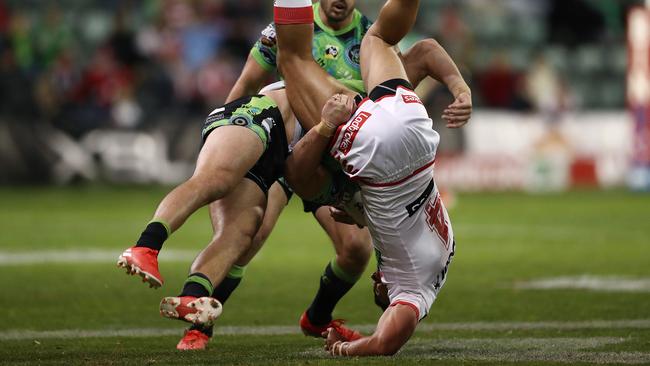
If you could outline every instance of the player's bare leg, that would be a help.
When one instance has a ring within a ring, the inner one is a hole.
[[[169,193],[158,206],[153,219],[146,227],[135,246],[127,249],[118,259],[118,265],[127,269],[127,274],[137,274],[152,287],[161,287],[164,281],[158,270],[157,256],[165,240],[182,225],[189,216],[201,207],[225,196],[233,190],[263,153],[263,146],[258,136],[250,130],[237,126],[224,126],[213,131],[207,138],[198,158],[195,171],[192,177]]]
[[[304,17],[294,17],[282,15],[283,0],[276,2],[276,14],[275,19],[279,53],[278,54],[278,67],[286,82],[286,90],[291,106],[299,121],[308,129],[319,123],[322,108],[331,96],[338,93],[354,94],[325,72],[314,60],[312,54],[313,22],[313,14],[311,1],[307,0],[302,1],[302,8],[306,12]],[[287,1],[294,5],[300,1]],[[312,11],[311,16],[307,12]]]
[[[353,286],[359,279],[364,271],[372,253],[372,247],[368,230],[359,228],[355,225],[348,225],[335,222],[331,216],[328,207],[323,206],[317,209],[314,214],[320,224],[332,239],[336,254],[335,258],[329,262],[321,276],[319,288],[317,293],[309,307],[301,316],[300,325],[305,334],[321,338],[323,331],[330,327],[334,327],[339,332],[344,334],[349,339],[356,339],[362,337],[359,333],[343,326],[343,321],[333,319],[332,312],[339,301]]]
[[[164,298],[161,303],[161,314],[167,317],[184,320],[197,324],[210,326],[221,310],[221,304],[215,299],[211,297],[214,289],[212,284],[221,282],[236,261],[250,246],[254,236],[261,224],[266,203],[266,196],[255,183],[247,179],[243,179],[231,193],[211,206],[210,214],[215,232],[210,244],[199,254],[192,264],[190,273],[179,296]]]
[[[275,182],[271,187],[269,191],[267,205],[262,224],[255,236],[249,249],[236,261],[236,265],[240,267],[246,267],[262,247],[268,238],[277,222],[281,213],[288,203],[287,196],[279,182]]]
[[[370,92],[381,83],[393,79],[401,79],[408,80],[408,76],[398,54],[395,50],[395,45],[411,30],[416,18],[419,6],[419,0],[388,0],[381,10],[377,20],[371,27],[362,42],[360,54],[362,76],[367,91]]]
[[[213,131],[208,137],[199,155],[195,172],[190,179],[176,188],[164,198],[154,214],[154,218],[166,222],[172,232],[176,231],[192,213],[211,202],[218,200],[230,193],[263,153],[263,146],[258,136],[252,131],[236,126],[225,126]]]

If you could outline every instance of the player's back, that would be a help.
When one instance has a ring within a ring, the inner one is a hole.
[[[405,87],[391,85],[393,88],[386,88],[386,93],[376,93],[381,86],[374,90],[369,97],[362,102],[350,120],[338,130],[330,152],[335,159],[339,161],[350,178],[365,186],[384,186],[397,184],[432,164],[440,138],[438,134],[433,128],[433,123],[416,94]]]

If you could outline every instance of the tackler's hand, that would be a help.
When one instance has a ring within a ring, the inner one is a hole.
[[[326,103],[322,111],[322,121],[332,127],[338,126],[347,122],[350,118],[355,109],[355,103],[353,98],[343,94],[334,94]]]
[[[464,92],[458,95],[453,103],[444,110],[442,117],[446,122],[446,126],[449,128],[459,128],[468,123],[472,113],[472,103],[471,94]]]

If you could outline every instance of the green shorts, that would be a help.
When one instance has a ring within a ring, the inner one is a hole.
[[[255,182],[266,194],[274,182],[284,175],[284,169],[285,161],[289,153],[284,123],[281,113],[277,105],[270,97],[259,95],[241,98],[214,110],[206,119],[202,132],[203,143],[212,131],[223,126],[239,126],[247,128],[257,134],[264,146],[263,154],[253,167],[247,173],[245,177]]]

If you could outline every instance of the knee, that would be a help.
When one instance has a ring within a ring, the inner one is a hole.
[[[213,174],[201,173],[193,175],[188,181],[194,187],[196,187],[197,196],[206,204],[210,203],[224,197],[235,188],[240,179],[232,172],[221,170],[217,173]]]
[[[417,42],[411,47],[415,55],[419,56],[423,56],[427,54],[432,51],[442,49],[442,47],[436,40],[432,38],[427,38],[429,39],[424,39]]]
[[[259,247],[261,247],[266,241],[270,235],[271,232],[274,226],[273,223],[262,222],[262,223],[259,229],[255,235],[253,241],[254,246]]]

